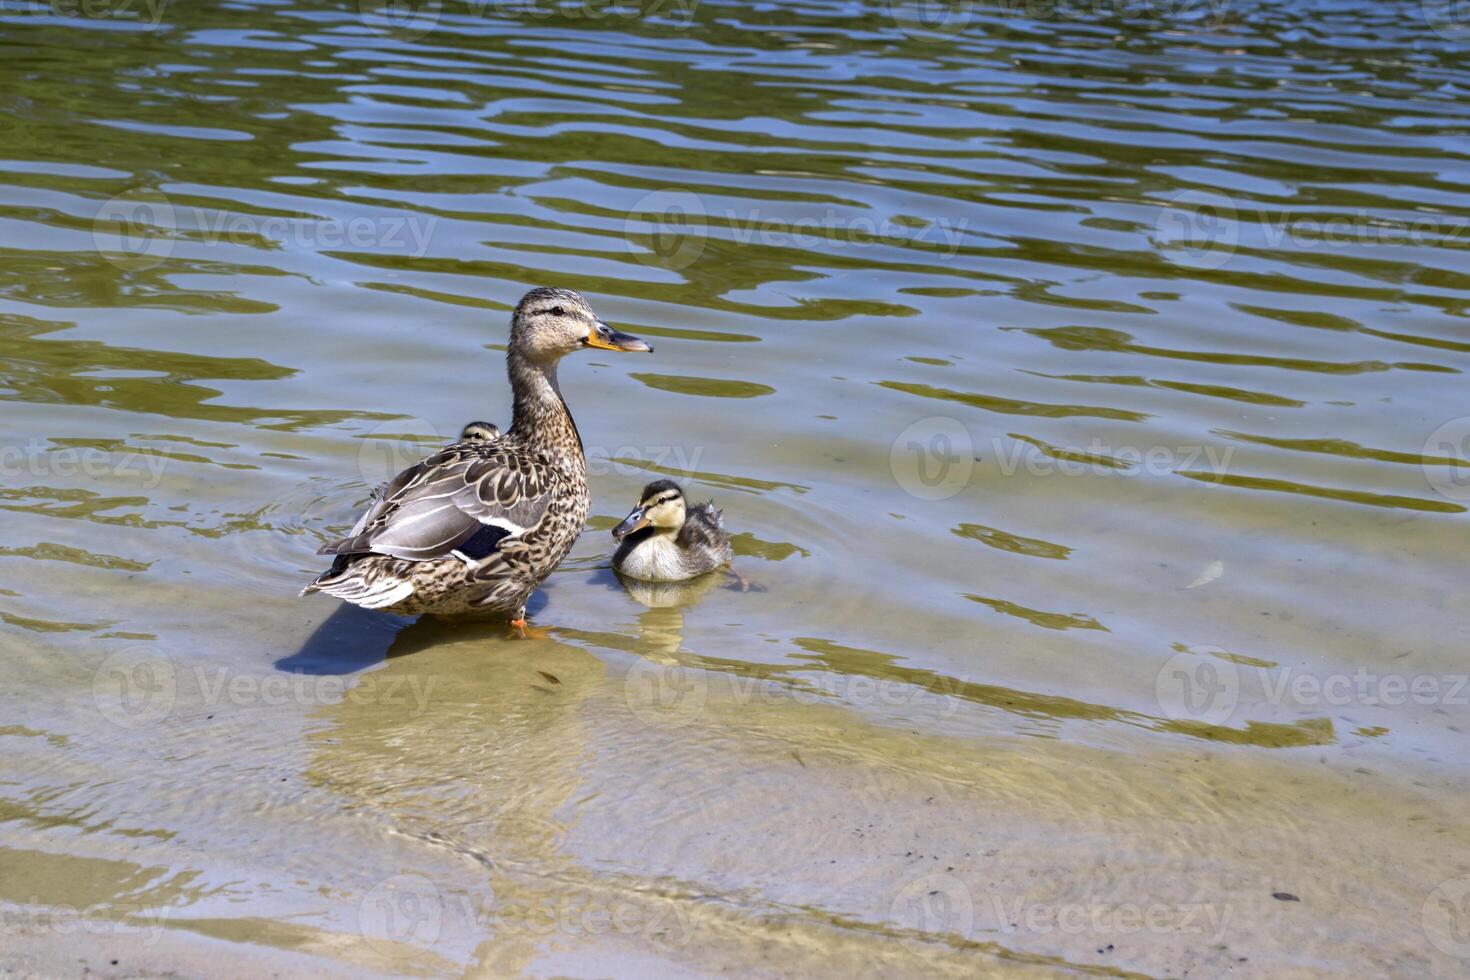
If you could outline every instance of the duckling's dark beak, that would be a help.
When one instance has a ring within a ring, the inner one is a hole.
[[[611,532],[615,539],[620,540],[629,534],[648,526],[650,522],[646,515],[646,509],[642,506],[638,506],[619,524]]]
[[[617,331],[600,320],[593,323],[585,342],[588,347],[627,352],[653,352],[653,346],[635,336]]]

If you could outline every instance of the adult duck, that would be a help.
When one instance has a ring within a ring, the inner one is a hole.
[[[590,502],[583,446],[557,382],[557,365],[563,356],[585,348],[649,352],[652,346],[603,323],[580,294],[566,289],[536,288],[525,295],[513,313],[506,362],[513,395],[512,426],[490,442],[463,442],[447,447],[398,474],[345,538],[321,547],[319,554],[336,556],[332,567],[301,591],[326,593],[360,606],[404,615],[486,613],[511,614],[513,626],[524,629],[526,601],[565,556],[583,528]]]

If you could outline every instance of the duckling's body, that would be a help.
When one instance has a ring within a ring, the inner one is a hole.
[[[531,594],[567,554],[583,526],[589,506],[585,459],[579,434],[559,391],[555,368],[563,355],[586,347],[630,351],[652,350],[645,342],[613,330],[595,317],[585,299],[571,290],[541,288],[527,293],[514,312],[506,363],[515,401],[511,430],[488,442],[462,441],[437,452],[397,475],[344,539],[324,546],[319,553],[337,556],[332,566],[301,593],[321,591],[363,607],[403,614],[514,613],[516,623],[524,626],[524,607]]]
[[[644,490],[637,507],[612,532],[621,541],[612,559],[613,568],[623,576],[647,582],[673,582],[691,579],[727,565],[733,558],[730,536],[723,526],[722,512],[710,502],[689,506],[677,484],[668,480],[660,480],[649,484]]]

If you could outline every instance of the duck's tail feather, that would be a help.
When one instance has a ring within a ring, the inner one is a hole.
[[[714,501],[710,500],[704,503],[696,505],[692,509],[701,513],[718,529],[724,530],[723,517],[723,510],[715,506]]]
[[[348,561],[350,556],[339,555],[332,568],[318,577],[301,590],[300,596],[321,592],[367,609],[378,609],[392,606],[411,596],[415,590],[414,584],[401,578],[383,574],[372,563]]]

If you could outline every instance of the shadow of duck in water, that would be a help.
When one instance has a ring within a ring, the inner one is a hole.
[[[485,640],[498,642],[506,639],[505,622],[493,619],[453,620],[424,615],[416,620],[342,603],[320,624],[297,651],[274,662],[273,666],[280,671],[312,675],[345,675],[357,673],[392,659],[418,652],[436,644],[483,634]],[[535,615],[547,606],[547,598],[537,591],[527,603],[528,613]]]

